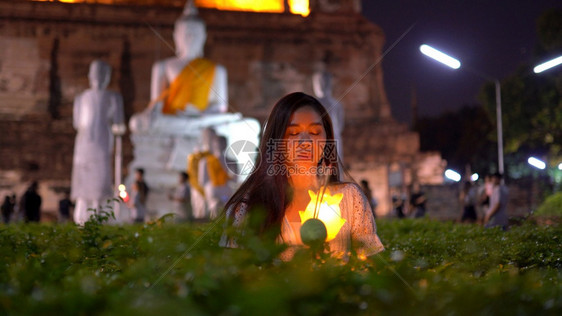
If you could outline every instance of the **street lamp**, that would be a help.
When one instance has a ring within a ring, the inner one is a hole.
[[[528,159],[528,163],[534,167],[540,169],[540,170],[544,170],[546,167],[546,163],[534,157],[529,157]]]
[[[436,60],[454,69],[456,69],[460,68],[461,64],[459,60],[452,57],[428,45],[424,44],[420,46],[420,51],[427,56]]]
[[[554,67],[559,65],[562,64],[562,56],[560,56],[558,57],[553,59],[536,66],[533,70],[535,74],[536,73],[540,73]]]
[[[445,172],[445,177],[455,182],[459,182],[461,179],[461,175],[457,172],[451,169],[447,169]]]
[[[482,73],[471,70],[475,74],[489,80],[491,79],[495,82],[496,104],[497,127],[498,149],[498,170],[500,174],[504,174],[503,136],[502,119],[501,96],[501,88],[499,80],[490,78],[490,77]],[[454,69],[460,68],[461,64],[459,60],[444,53],[428,45],[424,44],[420,46],[420,51],[425,55]]]

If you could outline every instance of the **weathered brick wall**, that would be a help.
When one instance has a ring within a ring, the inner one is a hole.
[[[28,115],[25,120],[17,121],[2,121],[2,144],[0,151],[2,166],[3,170],[18,169],[26,170],[24,180],[37,179],[69,179],[69,167],[72,163],[74,132],[71,127],[71,123],[67,119],[52,120],[46,115]]]
[[[69,125],[72,100],[79,93],[88,87],[87,73],[89,63],[96,58],[104,59],[113,66],[112,81],[109,88],[121,91],[125,98],[126,110],[129,115],[145,108],[149,101],[150,72],[153,61],[173,55],[170,48],[173,23],[180,14],[181,7],[113,6],[57,3],[0,1],[0,38],[12,48],[10,56],[3,56],[1,73],[4,84],[0,89],[3,99],[0,114],[2,120],[14,119],[19,121],[26,114],[53,114]],[[281,95],[297,90],[312,92],[311,77],[316,61],[327,60],[329,69],[335,76],[334,95],[340,97],[348,87],[355,86],[342,100],[346,107],[348,121],[363,121],[376,118],[382,107],[388,107],[378,75],[381,71],[380,64],[360,82],[356,81],[380,55],[384,39],[381,30],[357,14],[312,14],[307,18],[289,14],[256,14],[244,12],[222,12],[214,10],[200,10],[208,25],[207,56],[225,66],[229,74],[229,89],[231,109],[263,120],[274,103]],[[16,87],[15,77],[22,77],[27,87]],[[30,54],[18,54],[18,50],[24,50]],[[22,101],[22,92],[30,97]]]
[[[33,178],[55,181],[57,186],[69,185],[75,132],[72,127],[72,101],[77,94],[88,88],[87,68],[93,59],[102,58],[114,67],[109,88],[123,93],[127,117],[144,109],[149,101],[151,65],[157,60],[173,55],[172,40],[173,23],[181,13],[181,7],[138,6],[132,5],[102,5],[0,0],[0,97],[0,170],[18,170],[23,182]],[[351,1],[348,9],[338,12],[313,12],[307,18],[289,14],[261,14],[200,9],[200,14],[206,22],[208,35],[205,51],[207,57],[225,66],[228,72],[230,111],[264,120],[274,103],[286,93],[299,90],[312,93],[311,76],[318,62],[322,61],[334,76],[334,97],[342,99],[346,113],[346,125],[350,131],[344,133],[344,145],[346,149],[346,164],[378,162],[386,163],[396,160],[411,162],[419,147],[418,135],[408,131],[406,126],[396,124],[390,116],[390,107],[384,92],[381,63],[377,63],[382,53],[384,38],[383,31],[351,8]],[[123,143],[124,165],[132,160],[131,144],[127,135]],[[10,184],[0,183],[0,188]]]
[[[461,185],[457,183],[451,184],[428,186],[422,186],[422,191],[426,193],[428,199],[427,206],[427,215],[432,218],[448,220],[458,220],[462,214],[462,206],[458,198],[461,190]],[[526,180],[522,180],[508,184],[508,215],[512,217],[523,217],[529,214],[529,211],[535,207],[534,203],[539,203],[536,196],[537,192],[533,193],[529,184]],[[478,217],[482,220],[483,213],[483,209],[478,209]]]

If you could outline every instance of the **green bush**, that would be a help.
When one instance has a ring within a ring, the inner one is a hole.
[[[291,262],[283,262],[277,258],[283,247],[266,243],[254,236],[239,237],[245,249],[225,249],[218,246],[222,223],[195,224],[170,224],[163,221],[141,225],[113,226],[91,221],[89,228],[70,225],[0,225],[0,314],[27,315],[89,315],[93,314],[126,315],[180,314],[193,315],[394,315],[545,314],[562,315],[562,250],[560,246],[562,228],[558,226],[541,227],[525,223],[506,232],[473,225],[463,225],[425,220],[394,221],[381,219],[378,224],[379,235],[386,247],[385,251],[366,261],[351,260],[346,264],[332,258],[305,250],[298,252]]]
[[[562,192],[558,192],[548,197],[540,206],[537,210],[535,214],[539,215],[554,216],[562,216]]]

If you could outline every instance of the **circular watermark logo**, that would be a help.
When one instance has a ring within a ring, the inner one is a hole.
[[[257,161],[260,154],[259,149],[256,144],[250,141],[244,140],[236,141],[227,147],[225,154],[226,159],[225,163],[230,172],[240,176],[246,176],[250,175],[253,171],[257,169],[256,161]]]

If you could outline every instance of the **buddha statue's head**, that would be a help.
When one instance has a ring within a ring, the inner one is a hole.
[[[197,8],[195,6],[192,1],[188,1],[182,14],[175,23],[173,35],[176,51],[176,57],[181,58],[191,59],[203,56],[203,50],[206,39],[206,27],[204,21],[199,17]]]
[[[95,60],[91,62],[88,76],[91,88],[97,90],[101,90],[105,89],[108,85],[110,81],[111,75],[111,66],[108,64],[100,60]]]

